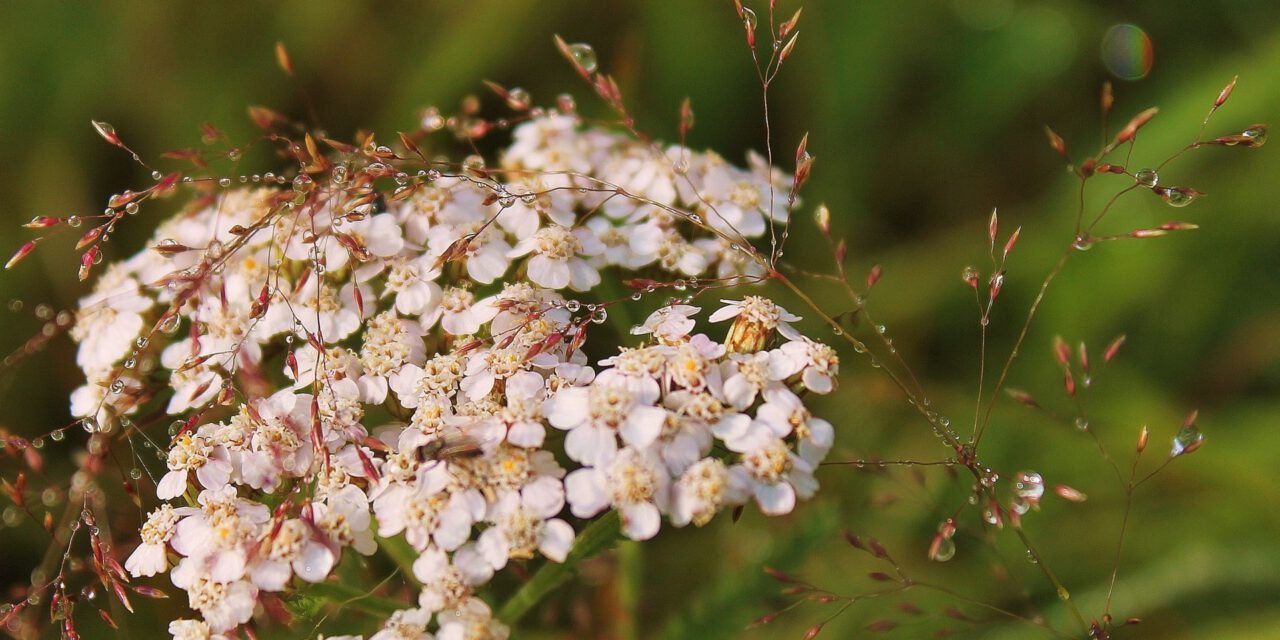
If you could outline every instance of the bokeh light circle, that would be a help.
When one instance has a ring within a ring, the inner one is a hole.
[[[1137,80],[1148,76],[1153,64],[1153,47],[1151,39],[1144,30],[1134,24],[1117,24],[1108,29],[1102,40],[1101,51],[1101,58],[1108,71],[1118,78],[1126,80]]]

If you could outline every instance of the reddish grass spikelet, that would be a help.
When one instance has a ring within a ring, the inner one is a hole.
[[[820,623],[813,625],[807,629],[803,637],[803,640],[811,640],[819,635],[822,630],[824,625]]]
[[[880,279],[882,275],[882,268],[880,264],[876,264],[871,267],[866,280],[866,284],[868,291],[875,286],[875,285]]]
[[[35,248],[37,244],[43,238],[36,238],[22,245],[5,264],[5,269],[7,270],[12,268],[29,255]]]
[[[1053,490],[1062,499],[1072,502],[1083,502],[1087,500],[1087,495],[1067,485],[1059,484],[1054,486]]]
[[[1053,150],[1064,158],[1069,158],[1067,148],[1064,140],[1047,125],[1043,128],[1048,138],[1050,145]]]
[[[1159,107],[1151,107],[1140,113],[1129,121],[1120,131],[1116,136],[1113,145],[1117,145],[1131,141],[1135,138],[1139,129],[1151,121],[1159,111]]]
[[[294,77],[294,67],[285,45],[282,41],[277,41],[274,48],[277,64],[282,71],[290,77]]]
[[[890,631],[896,628],[898,624],[896,621],[888,619],[881,619],[868,624],[864,628],[866,631],[874,633],[881,633]]]
[[[1104,351],[1103,358],[1104,362],[1110,362],[1117,354],[1127,339],[1126,335],[1122,334],[1114,339],[1107,347]]]

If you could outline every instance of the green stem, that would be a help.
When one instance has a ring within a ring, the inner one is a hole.
[[[580,562],[596,555],[613,545],[619,539],[620,517],[617,511],[611,510],[587,526],[578,536],[564,563],[546,562],[501,608],[497,617],[510,626],[514,624],[545,596],[570,578]]]
[[[639,541],[624,540],[618,543],[618,596],[620,612],[617,629],[618,637],[622,640],[635,640],[639,638],[638,610],[643,577],[643,550]]]
[[[307,617],[308,610],[322,603],[332,603],[344,609],[351,609],[379,617],[386,618],[395,611],[406,607],[406,603],[393,599],[372,595],[369,591],[341,582],[323,582],[309,586],[289,603],[296,614],[300,613]]]
[[[416,551],[401,537],[393,538],[377,538],[379,548],[396,564],[405,580],[417,586],[421,586],[413,572],[413,564],[418,555]]]

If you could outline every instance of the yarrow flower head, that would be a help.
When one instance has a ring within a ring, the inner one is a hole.
[[[734,168],[713,154],[658,150],[609,129],[588,127],[573,113],[549,111],[519,123],[498,167],[413,168],[414,147],[399,155],[378,146],[311,163],[293,177],[255,176],[251,187],[211,188],[158,230],[151,249],[107,268],[79,311],[73,333],[87,382],[72,398],[72,412],[104,422],[123,421],[152,394],[166,394],[165,410],[175,422],[149,512],[124,569],[138,578],[168,571],[197,617],[172,621],[174,638],[232,637],[279,601],[276,595],[330,580],[341,562],[376,552],[380,541],[402,538],[420,588],[417,601],[390,615],[372,638],[506,638],[508,631],[479,596],[495,574],[529,561],[565,562],[578,536],[573,524],[617,510],[624,536],[643,541],[669,526],[704,525],[724,510],[755,500],[766,514],[785,514],[817,488],[812,471],[832,445],[835,429],[805,408],[807,394],[831,392],[838,361],[829,348],[800,334],[791,324],[801,319],[759,295],[728,301],[708,321],[733,320],[723,341],[687,299],[663,304],[627,332],[607,325],[618,304],[637,304],[658,286],[642,286],[629,303],[607,292],[618,272],[671,278],[678,292],[753,278],[753,261],[725,236],[736,232],[744,245],[786,215],[785,185],[766,171]],[[133,367],[143,360],[168,389],[152,389]],[[385,193],[375,181],[388,175],[397,185]]]

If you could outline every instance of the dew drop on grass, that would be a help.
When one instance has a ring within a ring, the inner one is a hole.
[[[1268,128],[1266,125],[1255,125],[1245,129],[1242,133],[1243,136],[1250,138],[1251,142],[1248,146],[1255,147],[1259,147],[1266,143]]]
[[[952,539],[943,537],[938,543],[936,552],[932,559],[938,562],[946,562],[950,560],[955,556],[956,550],[956,545]]]
[[[590,45],[583,43],[576,43],[569,45],[569,52],[575,62],[580,66],[588,73],[594,73],[598,68],[598,61],[596,53]]]
[[[1176,457],[1193,451],[1198,448],[1203,443],[1205,436],[1198,427],[1193,424],[1185,426],[1179,430],[1172,442],[1171,457]]]
[[[1156,187],[1159,183],[1159,178],[1158,174],[1154,169],[1148,168],[1144,168],[1137,171],[1134,176],[1136,183],[1140,186],[1148,188]]]

